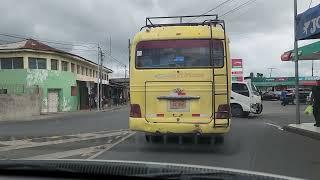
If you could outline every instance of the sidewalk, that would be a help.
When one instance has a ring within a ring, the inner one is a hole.
[[[88,110],[83,110],[67,112],[61,112],[51,113],[47,113],[35,116],[31,116],[17,119],[13,119],[9,120],[0,121],[0,124],[5,123],[9,123],[30,121],[41,120],[45,120],[55,118],[61,118],[71,116],[79,116],[90,113],[98,113],[99,111],[95,110],[97,109],[92,109],[91,112],[88,108]],[[110,112],[121,109],[124,109],[128,107],[128,105],[121,105],[119,106],[115,106],[103,109],[100,112]]]
[[[314,123],[303,123],[299,124],[290,124],[286,126],[283,127],[283,129],[289,132],[291,132],[305,136],[315,139],[320,140],[320,127],[316,127],[315,128]]]

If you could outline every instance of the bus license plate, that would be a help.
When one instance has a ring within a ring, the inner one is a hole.
[[[170,100],[170,109],[186,109],[186,100]]]

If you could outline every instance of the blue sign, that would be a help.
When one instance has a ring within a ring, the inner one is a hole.
[[[182,56],[176,56],[174,60],[174,62],[184,62],[184,57]]]
[[[297,30],[296,35],[298,40],[313,39],[315,39],[320,38],[320,4],[316,6],[312,8],[311,8],[304,12],[298,15],[296,19],[297,26]]]

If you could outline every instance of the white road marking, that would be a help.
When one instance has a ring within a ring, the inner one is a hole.
[[[26,160],[26,159],[31,160],[53,159],[59,159],[73,156],[80,155],[84,157],[85,156],[87,156],[92,155],[86,159],[92,159],[111,149],[113,147],[117,145],[125,140],[134,134],[135,134],[135,132],[131,132],[126,136],[121,139],[115,143],[111,144],[106,144],[95,146],[77,149],[59,152],[49,154],[39,155],[30,157],[20,158]]]
[[[131,132],[130,134],[124,137],[115,143],[110,145],[110,146],[97,153],[93,155],[86,159],[93,159],[104,153],[120,143],[124,141],[130,137],[135,134],[135,132]]]
[[[9,146],[4,147],[0,147],[0,152],[12,150],[27,148],[44,146],[53,145],[59,144],[76,142],[81,141],[96,139],[108,137],[123,135],[125,135],[129,133],[129,131],[114,131],[116,132],[104,133],[89,133],[79,134],[74,138],[65,139],[59,140],[48,141],[42,142],[32,142],[31,140],[27,141],[23,141],[19,140],[19,143],[15,142],[7,142],[7,143]],[[1,144],[6,144],[2,142],[1,142],[0,143]]]
[[[106,148],[109,146],[111,146],[111,144],[106,144],[108,145],[91,146],[93,147],[82,148],[73,150],[59,152],[48,154],[41,155],[24,158],[20,158],[26,160],[34,160],[51,159],[59,159],[63,158],[68,157],[79,155],[86,156],[96,152],[99,151],[100,148]]]
[[[265,124],[275,127],[280,130],[283,131],[282,127],[278,125],[266,122]]]

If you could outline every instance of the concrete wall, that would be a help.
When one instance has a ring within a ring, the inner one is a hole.
[[[28,117],[36,115],[40,115],[41,105],[41,103],[40,96],[35,94],[26,94],[18,95],[0,94],[0,121],[13,120],[20,120],[25,118]]]
[[[79,65],[90,69],[94,69],[97,67],[91,63],[81,61],[65,56],[58,55],[54,53],[28,52],[8,52],[6,53],[0,53],[0,57],[23,57],[24,61],[24,69],[0,69],[0,84],[10,85],[21,84],[28,86],[32,86],[37,85],[41,90],[41,102],[42,112],[45,113],[48,111],[48,99],[47,95],[49,90],[59,90],[59,111],[74,111],[78,110],[79,104],[79,94],[76,96],[71,96],[71,87],[77,85],[76,80],[95,82],[97,81],[97,78],[76,73],[78,72],[71,72],[71,63],[75,64],[75,71],[77,70],[77,65]],[[28,57],[45,58],[47,59],[47,70],[37,69],[28,69]],[[56,59],[59,63],[59,70],[51,70],[51,59]],[[61,71],[61,61],[69,61],[69,71]],[[108,81],[104,80],[103,81],[104,84],[108,84]]]

